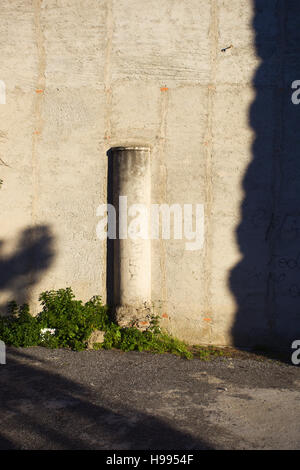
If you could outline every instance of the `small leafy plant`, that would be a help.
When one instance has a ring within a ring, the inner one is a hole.
[[[29,312],[29,308],[27,304],[18,307],[15,302],[11,302],[8,307],[9,315],[5,317],[0,317],[0,339],[3,340],[6,344],[10,344],[19,347],[27,347],[39,344],[40,336],[40,327],[37,321]]]
[[[116,348],[126,351],[148,351],[158,353],[172,353],[189,359],[193,356],[184,343],[162,331],[159,326],[159,319],[156,315],[151,318],[149,330],[141,331],[135,327],[127,328],[121,328],[109,318],[108,307],[103,305],[100,296],[95,296],[85,303],[75,299],[71,287],[64,289],[45,291],[39,297],[43,310],[35,317],[30,314],[28,305],[18,306],[14,301],[9,304],[9,316],[0,317],[0,339],[6,343],[18,347],[25,347],[38,345],[53,348],[63,347],[75,350],[82,350],[86,348],[88,340],[92,332],[96,330],[105,331],[104,342],[95,344],[94,349],[107,349]]]
[[[49,334],[42,341],[51,347],[68,347],[75,350],[80,350],[85,349],[88,338],[94,330],[105,330],[109,324],[107,307],[102,304],[100,297],[96,296],[85,303],[79,300],[75,300],[72,290],[70,287],[56,291],[47,291],[42,293],[39,298],[43,307],[43,311],[39,314],[38,319],[42,328],[50,328],[56,331],[55,335]]]
[[[140,351],[146,351],[158,353],[171,353],[190,359],[194,356],[192,354],[188,349],[186,345],[181,341],[171,336],[166,333],[149,330],[145,331],[141,331],[136,328],[121,328],[116,325],[111,325],[106,333],[103,348],[108,349],[113,347],[125,351],[131,351],[135,350]]]

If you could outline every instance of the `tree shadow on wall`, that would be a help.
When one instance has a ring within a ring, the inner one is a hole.
[[[300,338],[300,135],[299,131],[300,119],[300,107],[293,104],[291,100],[292,91],[291,84],[294,80],[300,79],[300,2],[296,0],[253,0],[254,4],[253,28],[255,32],[256,53],[262,61],[253,78],[253,85],[256,95],[249,112],[249,123],[255,134],[252,150],[253,158],[247,170],[243,180],[244,199],[241,208],[241,219],[236,235],[242,258],[230,273],[229,284],[237,302],[237,316],[232,330],[235,346],[274,349],[289,349],[293,340]]]
[[[0,294],[5,293],[5,297],[20,304],[29,302],[32,288],[39,280],[43,273],[50,265],[54,256],[53,241],[53,237],[48,226],[42,225],[25,229],[20,235],[18,240],[16,249],[12,254],[6,255],[2,252],[6,245],[4,241],[0,239]],[[3,312],[7,307],[7,302],[0,304],[0,311]]]

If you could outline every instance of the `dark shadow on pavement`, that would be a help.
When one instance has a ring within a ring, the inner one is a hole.
[[[30,355],[30,348],[25,351],[9,347],[7,365],[1,366],[0,385],[1,419],[0,442],[0,449],[105,449],[109,450],[168,449],[188,449],[192,450],[209,449],[207,444],[182,431],[175,429],[168,422],[144,412],[133,410],[127,403],[122,403],[117,406],[113,403],[107,403],[107,398],[102,401],[101,392],[88,388],[61,374],[55,373],[46,364]],[[50,355],[52,350],[47,350]]]

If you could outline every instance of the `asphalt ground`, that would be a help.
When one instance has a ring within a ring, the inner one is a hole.
[[[220,357],[207,361],[197,359],[187,360],[168,354],[162,355],[136,352],[104,351],[84,351],[56,350],[36,347],[24,349],[8,348],[6,364],[0,366],[0,449],[84,449],[127,450],[153,449],[161,450],[244,449],[300,449],[300,367],[275,360],[257,358],[249,354],[244,357]]]

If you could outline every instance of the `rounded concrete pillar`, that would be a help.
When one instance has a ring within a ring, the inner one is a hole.
[[[113,167],[113,199],[117,214],[117,237],[114,248],[114,299],[116,318],[119,324],[123,326],[138,325],[140,321],[144,321],[150,312],[151,290],[151,243],[149,226],[151,195],[150,149],[146,147],[139,147],[120,147],[112,149]]]

